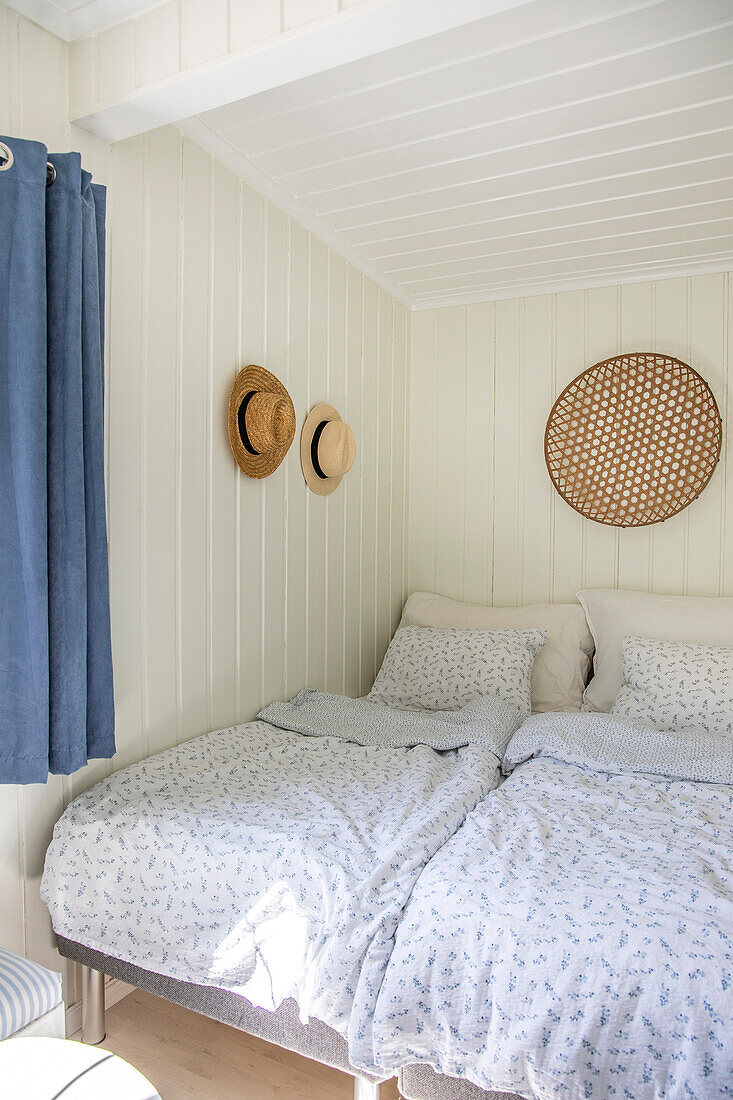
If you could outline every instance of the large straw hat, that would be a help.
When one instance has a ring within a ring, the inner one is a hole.
[[[286,389],[274,375],[260,366],[250,365],[243,368],[236,377],[230,393],[228,416],[228,428],[231,447],[238,464],[248,477],[261,478],[269,476],[281,463],[294,439],[296,420],[292,401]]]
[[[313,408],[306,419],[301,434],[301,463],[306,483],[317,494],[326,495],[334,491],[345,474],[352,468],[356,455],[356,446],[351,428],[343,422],[336,409],[327,404],[322,403]]]

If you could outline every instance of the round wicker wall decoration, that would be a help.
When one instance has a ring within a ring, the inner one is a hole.
[[[552,408],[545,431],[545,461],[554,486],[567,503],[585,517],[611,526],[634,527],[661,522],[682,510],[700,495],[711,477],[720,456],[722,437],[721,415],[714,397],[705,380],[690,366],[670,356],[639,352],[612,357],[580,373],[563,391]]]

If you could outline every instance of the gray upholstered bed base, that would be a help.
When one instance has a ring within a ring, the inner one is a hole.
[[[405,1100],[523,1100],[514,1094],[487,1092],[470,1082],[436,1073],[431,1066],[423,1064],[405,1066],[399,1073],[399,1085],[400,1091]]]
[[[322,1022],[314,1020],[305,1025],[300,1022],[297,1004],[291,999],[285,1001],[275,1012],[255,1007],[242,996],[221,989],[189,983],[157,974],[62,937],[57,937],[58,951],[65,957],[257,1037],[367,1081],[376,1082],[375,1078],[355,1070],[349,1062],[346,1043],[340,1035]],[[468,1082],[436,1074],[428,1065],[406,1066],[400,1073],[400,1091],[411,1100],[522,1100],[503,1093],[487,1092]]]
[[[221,989],[193,984],[163,976],[58,936],[58,949],[62,955],[127,983],[272,1043],[353,1075],[357,1073],[349,1063],[346,1043],[340,1035],[322,1022],[313,1020],[306,1025],[301,1024],[296,1003],[292,1000],[285,1001],[276,1012],[255,1007],[243,997]]]

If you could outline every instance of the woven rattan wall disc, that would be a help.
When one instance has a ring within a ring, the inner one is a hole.
[[[669,356],[640,352],[617,356],[590,367],[568,385],[552,407],[545,431],[545,458],[550,476],[559,494],[580,514],[601,523],[621,527],[642,526],[666,520],[694,501],[708,483],[720,456],[722,436],[721,418],[715,398],[705,380],[687,364]]]

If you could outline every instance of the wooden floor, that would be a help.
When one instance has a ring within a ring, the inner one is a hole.
[[[141,1071],[156,1088],[163,1100],[350,1100],[353,1096],[353,1079],[342,1073],[306,1059],[141,991],[136,990],[106,1011],[107,1036],[102,1046],[116,1053]],[[394,1080],[382,1087],[383,1100],[398,1100],[399,1094]]]

